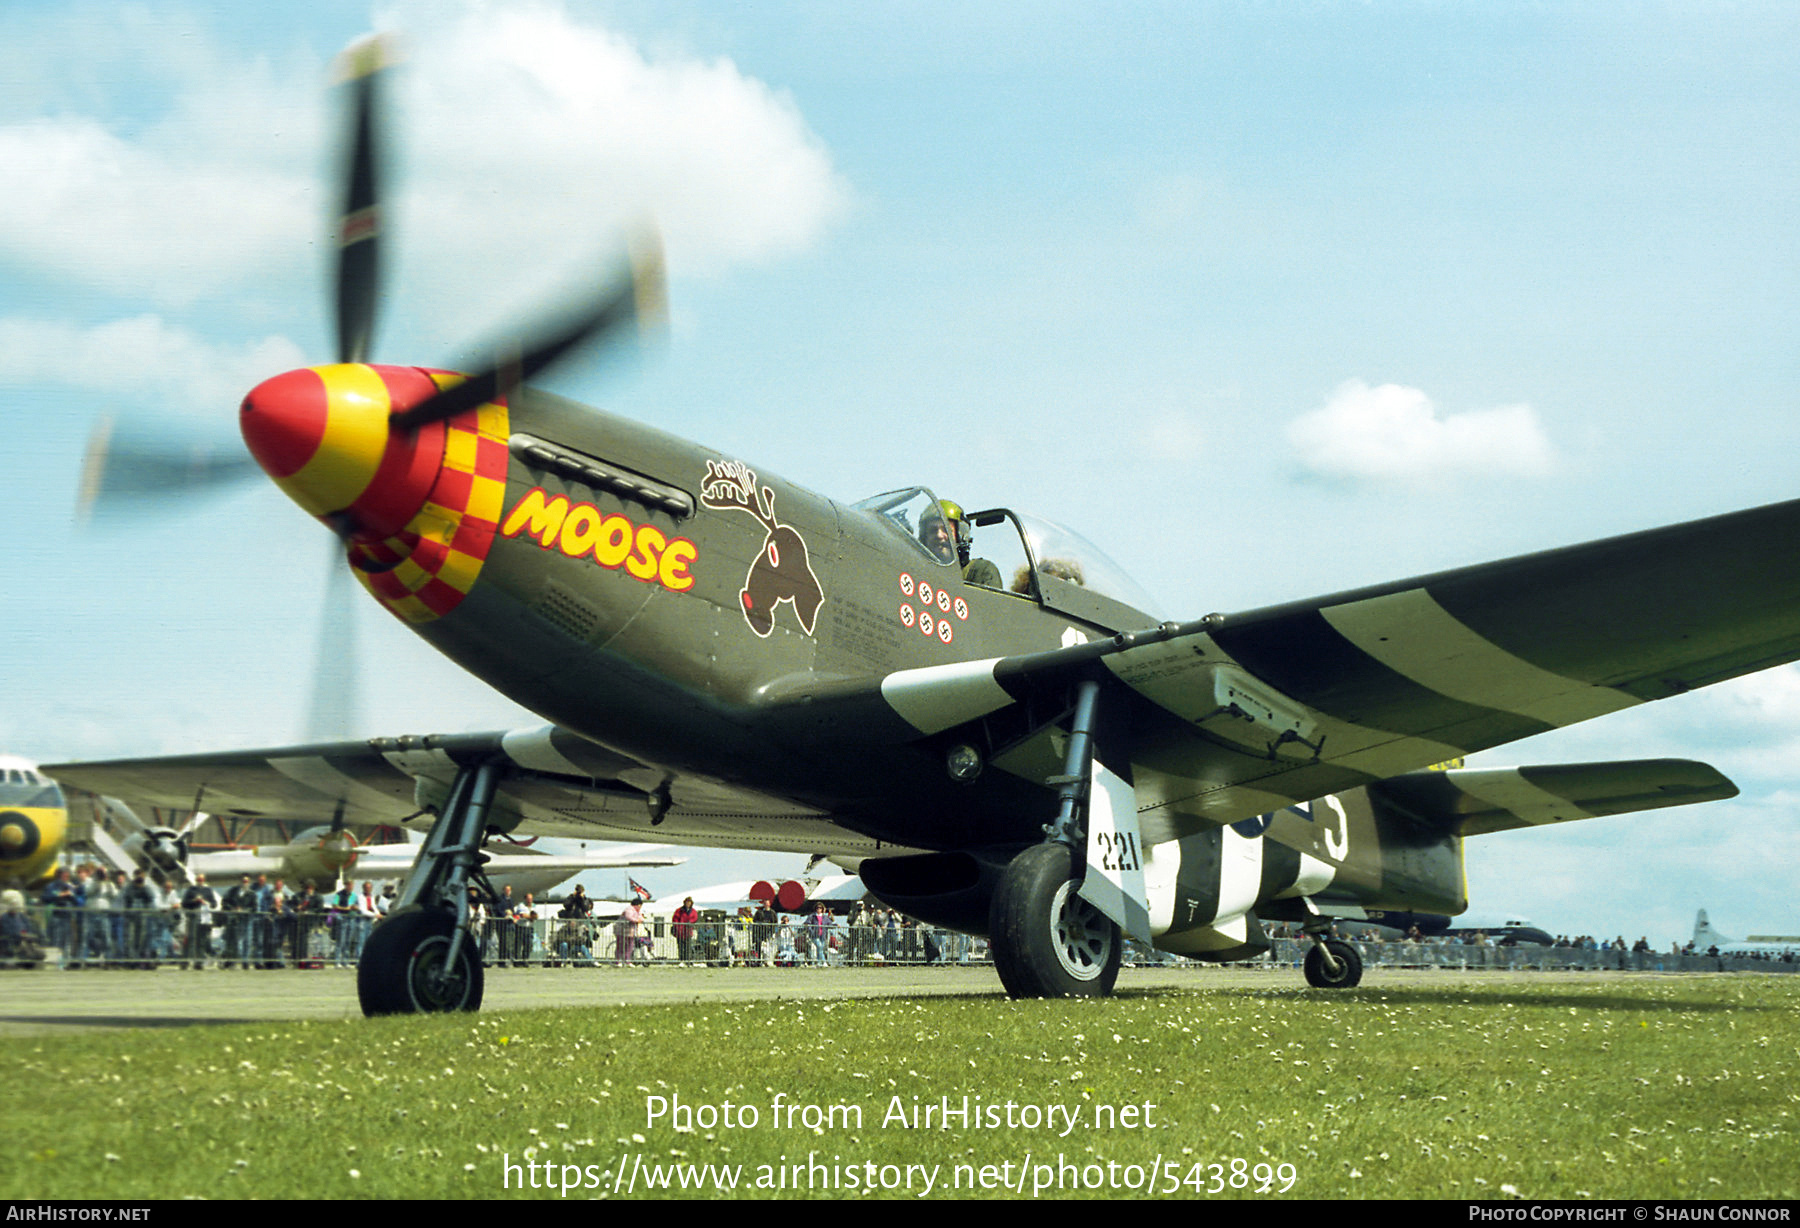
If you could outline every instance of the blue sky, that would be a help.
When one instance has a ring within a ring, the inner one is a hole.
[[[324,87],[335,52],[371,27],[402,30],[407,63],[396,84],[389,277],[377,358],[450,365],[561,288],[592,278],[620,224],[654,215],[667,238],[673,308],[667,346],[645,360],[559,374],[554,385],[847,499],[919,481],[971,505],[1013,504],[1062,520],[1103,544],[1179,617],[1240,609],[1792,497],[1795,470],[1800,9],[1786,5],[741,5],[662,3],[282,5],[11,4],[0,15],[11,66],[0,86],[0,411],[15,445],[0,498],[7,520],[0,747],[45,760],[282,744],[301,737],[328,540],[275,492],[258,485],[155,516],[77,530],[70,519],[81,448],[101,411],[233,442],[236,400],[266,374],[330,357],[323,273],[333,117]],[[1727,932],[1800,932],[1788,868],[1800,860],[1800,673],[1789,668],[1484,755],[1481,764],[1682,754],[1716,763],[1744,788],[1732,803],[1483,839],[1468,849],[1476,912],[1517,911],[1554,930],[1683,938],[1703,905]],[[529,720],[368,606],[359,617],[368,734],[504,727]]]

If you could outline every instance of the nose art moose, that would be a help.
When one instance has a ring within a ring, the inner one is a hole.
[[[823,596],[821,585],[811,569],[806,543],[795,529],[776,520],[773,513],[774,493],[769,487],[758,487],[756,473],[740,463],[709,461],[701,495],[702,505],[718,510],[740,509],[755,517],[766,529],[766,536],[750,568],[740,598],[747,623],[758,636],[767,637],[772,632],[777,604],[790,601],[803,630],[811,635]]]

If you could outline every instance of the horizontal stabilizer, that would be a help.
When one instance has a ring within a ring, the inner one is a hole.
[[[1711,766],[1686,759],[1652,759],[1583,764],[1412,772],[1368,786],[1369,798],[1430,826],[1465,836],[1736,797],[1737,787]]]

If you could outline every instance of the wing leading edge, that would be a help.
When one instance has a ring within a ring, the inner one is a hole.
[[[340,813],[347,826],[428,825],[425,807],[440,807],[460,767],[495,758],[507,764],[491,814],[497,827],[544,836],[780,850],[859,857],[876,850],[876,843],[837,826],[822,812],[761,793],[638,763],[557,726],[514,731],[343,742],[261,750],[52,765],[43,770],[75,788],[137,804],[234,816],[323,824]]]

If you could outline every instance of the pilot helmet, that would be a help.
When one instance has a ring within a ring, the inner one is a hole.
[[[966,566],[970,561],[972,546],[972,531],[962,508],[953,500],[941,499],[935,509],[928,509],[921,523],[921,537],[940,516],[951,528],[958,565]]]

